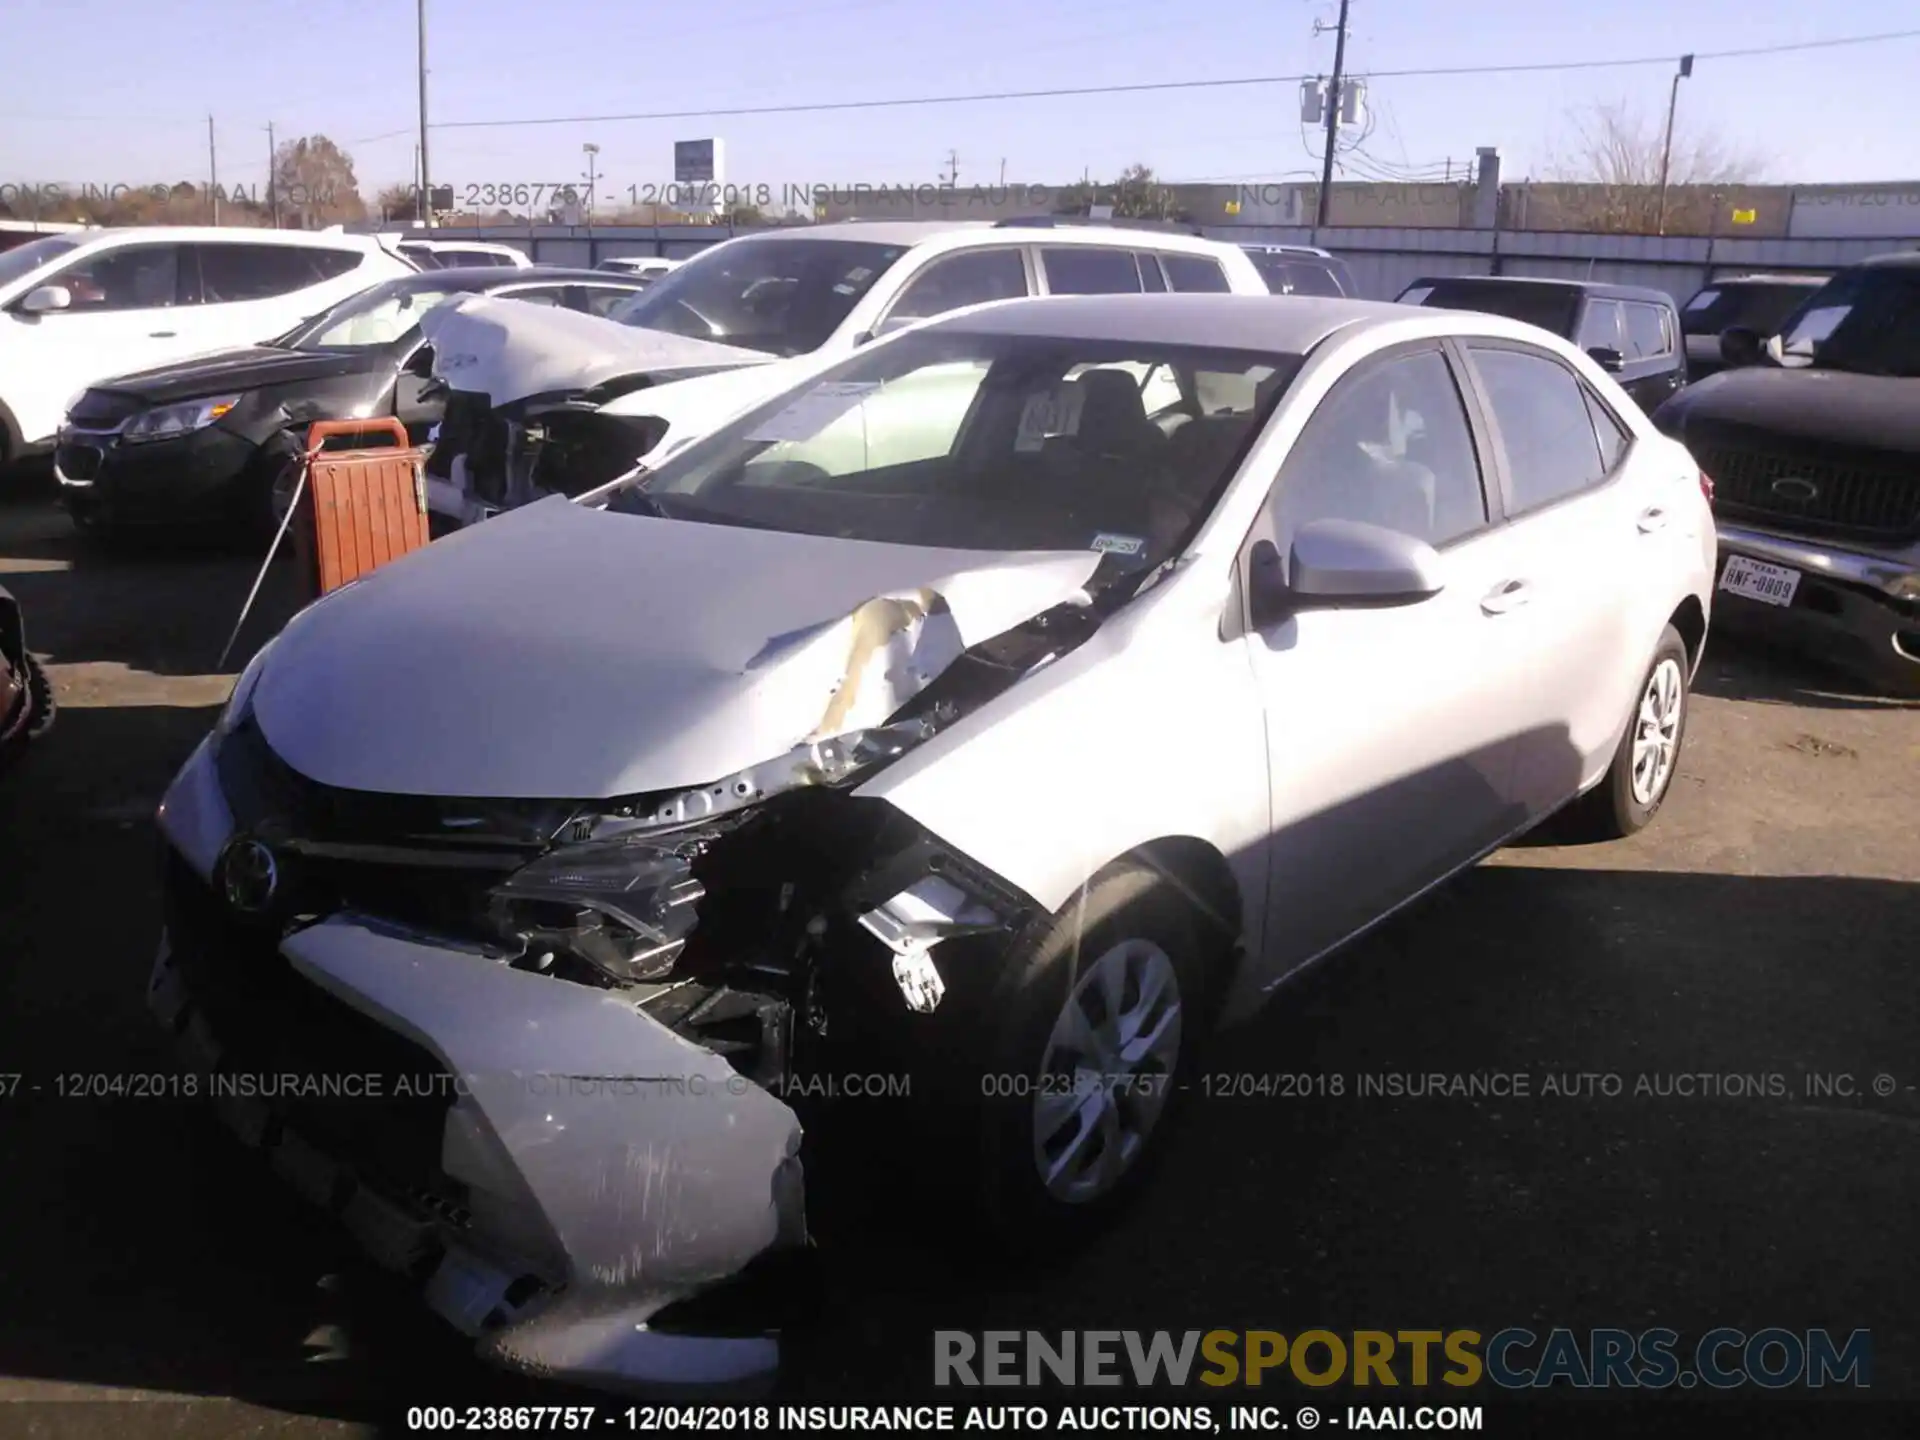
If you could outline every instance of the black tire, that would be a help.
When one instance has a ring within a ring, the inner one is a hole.
[[[1575,842],[1602,842],[1630,837],[1646,827],[1656,816],[1670,791],[1678,771],[1691,709],[1690,687],[1691,661],[1681,635],[1670,625],[1664,631],[1634,696],[1633,709],[1612,763],[1601,781],[1564,810],[1558,829],[1561,838]],[[1644,726],[1642,714],[1656,677],[1664,665],[1678,667],[1678,717],[1672,736],[1673,753],[1664,778],[1645,800],[1635,792],[1634,761],[1635,744]]]
[[[1078,901],[1022,943],[1012,954],[984,1009],[987,1024],[977,1069],[970,1187],[986,1232],[1004,1252],[1022,1255],[1048,1251],[1091,1234],[1146,1181],[1178,1115],[1213,1013],[1226,945],[1204,943],[1205,931],[1177,886],[1143,864],[1124,863],[1098,876]],[[1162,1100],[1146,1129],[1137,1155],[1111,1187],[1094,1197],[1069,1202],[1048,1191],[1036,1154],[1036,1089],[1060,1095],[1062,1082],[1041,1072],[1050,1037],[1086,968],[1128,938],[1149,941],[1170,961],[1181,1015],[1177,1058],[1167,1073],[1149,1072],[1114,1092],[1121,1107],[1146,1100],[1157,1089]]]
[[[263,546],[271,542],[279,530],[281,521],[275,502],[275,485],[282,472],[299,461],[302,450],[292,436],[283,432],[262,444],[242,479],[236,518],[244,539]]]

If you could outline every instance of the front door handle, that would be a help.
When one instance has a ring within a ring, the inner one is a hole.
[[[1660,506],[1654,506],[1642,511],[1637,521],[1638,529],[1643,533],[1653,533],[1665,528],[1670,519],[1668,512]]]
[[[1513,579],[1504,582],[1486,595],[1481,602],[1481,608],[1487,615],[1498,615],[1510,612],[1530,602],[1534,593],[1532,583],[1523,579]]]
[[[149,332],[148,338],[176,338],[178,332],[168,331],[161,331],[157,332]]]

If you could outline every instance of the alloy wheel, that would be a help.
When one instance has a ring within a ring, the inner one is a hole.
[[[1670,657],[1661,659],[1650,674],[1636,717],[1632,756],[1631,783],[1634,800],[1641,806],[1651,806],[1659,800],[1670,782],[1678,754],[1680,729],[1685,703],[1685,684],[1680,665]]]
[[[1085,1204],[1110,1192],[1137,1163],[1168,1100],[1180,1054],[1183,1014],[1177,972],[1167,952],[1151,940],[1133,937],[1112,945],[1080,973],[1052,1028],[1041,1063],[1033,1109],[1033,1156],[1048,1195],[1067,1204]]]

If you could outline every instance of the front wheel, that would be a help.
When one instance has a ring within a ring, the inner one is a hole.
[[[1187,901],[1170,882],[1145,865],[1125,865],[1099,878],[1010,964],[985,1012],[996,1029],[982,1065],[977,1182],[985,1220],[999,1239],[1025,1251],[1084,1232],[1123,1202],[1147,1174],[1177,1112],[1210,1014],[1211,956]]]
[[[1683,640],[1672,626],[1665,628],[1638,693],[1635,710],[1609,769],[1599,784],[1568,807],[1565,828],[1569,839],[1599,841],[1626,838],[1647,827],[1662,806],[1677,770],[1690,709],[1688,682],[1691,663]]]

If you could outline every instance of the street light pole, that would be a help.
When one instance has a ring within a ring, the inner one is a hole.
[[[421,196],[417,213],[424,218],[426,229],[434,228],[428,149],[428,117],[426,0],[417,0],[419,123],[419,141]]]
[[[588,184],[585,213],[587,225],[590,229],[593,223],[597,177],[596,162],[600,147],[594,142],[585,142],[582,148],[587,157],[588,172],[586,177]]]
[[[1678,69],[1672,82],[1663,146],[1660,173],[1656,233],[1664,236],[1671,152],[1678,88],[1681,80],[1690,76],[1694,57],[1690,54],[1681,57]]]

